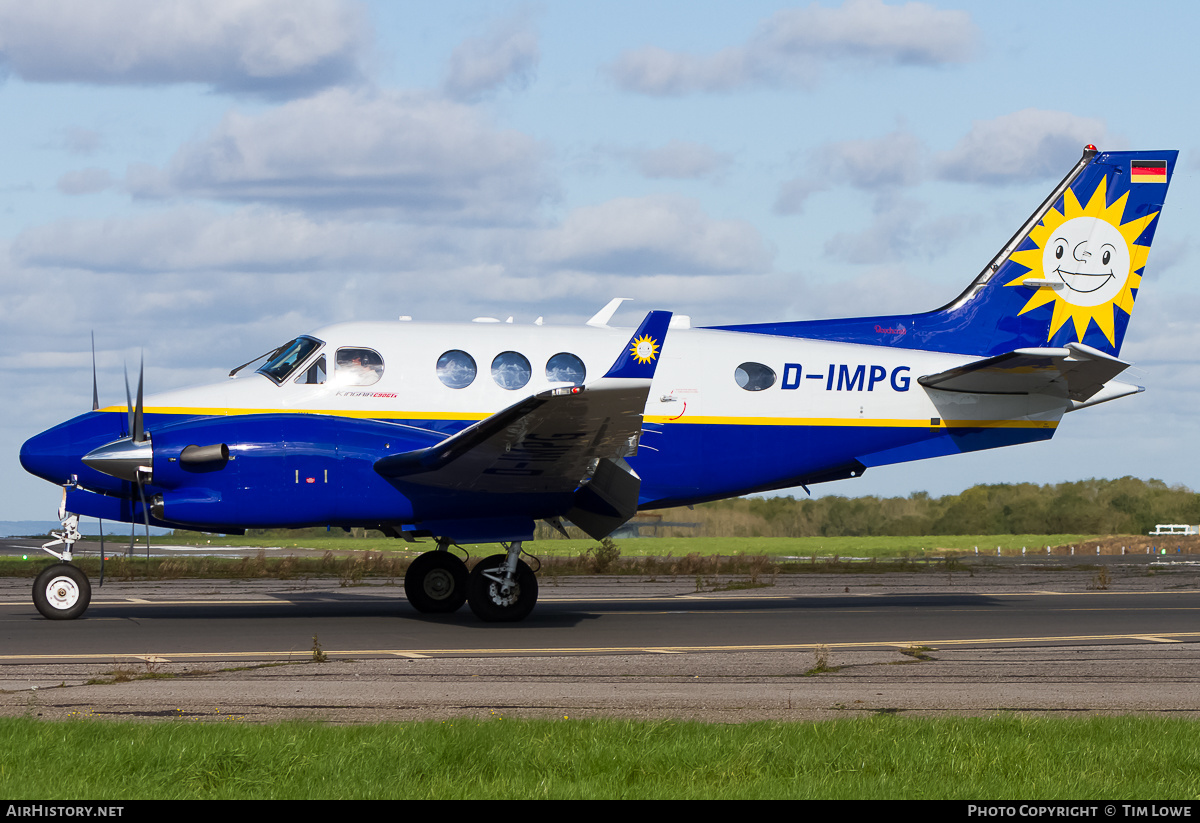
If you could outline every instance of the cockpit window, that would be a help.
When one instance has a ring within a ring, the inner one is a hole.
[[[352,386],[367,386],[378,382],[384,372],[384,363],[382,357],[373,350],[365,348],[347,348],[338,348],[336,358],[335,379],[338,384]]]
[[[322,355],[314,361],[312,365],[297,377],[294,382],[298,384],[316,385],[325,383],[326,377],[326,355]]]
[[[286,344],[276,351],[269,361],[257,370],[279,384],[286,380],[298,366],[302,364],[309,356],[324,343],[314,338],[302,336]]]

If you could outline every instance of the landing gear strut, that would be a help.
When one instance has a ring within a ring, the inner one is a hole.
[[[446,545],[439,541],[439,549],[422,554],[413,561],[406,572],[404,582],[405,593],[412,606],[422,613],[450,613],[460,608],[467,598],[468,571],[463,561],[446,550]]]
[[[33,589],[33,598],[36,609],[47,619],[58,620],[74,619],[80,617],[90,605],[91,587],[87,575],[71,563],[73,545],[81,538],[78,528],[79,516],[64,511],[65,506],[59,510],[64,531],[51,533],[55,539],[43,545],[43,550],[62,561],[46,568],[36,577]],[[52,546],[63,545],[62,552],[52,551]]]
[[[487,622],[514,622],[522,620],[530,613],[537,601],[538,587],[536,577],[528,565],[519,559],[521,543],[515,542],[508,547],[508,554],[497,554],[481,560],[471,572],[467,584],[467,599],[472,612],[479,618]]]

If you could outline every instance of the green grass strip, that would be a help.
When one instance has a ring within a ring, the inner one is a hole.
[[[1197,799],[1200,789],[1200,724],[1186,719],[1128,717],[1075,719],[1023,717],[920,719],[885,715],[817,723],[754,723],[727,725],[663,721],[474,719],[345,727],[295,723],[260,726],[239,723],[237,718],[215,712],[211,722],[115,723],[90,720],[47,722],[24,718],[0,720],[0,795],[10,799],[101,800],[163,799],[522,798],[652,798],[717,799],[800,798],[1071,799],[1078,800]]]

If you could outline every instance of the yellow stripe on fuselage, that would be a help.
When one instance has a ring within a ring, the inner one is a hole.
[[[935,425],[930,418],[912,419],[707,416],[686,416],[678,418],[648,415],[643,418],[646,423],[665,424],[762,426],[909,428],[988,428],[1055,429],[1059,423],[1055,420],[941,420]],[[147,407],[144,413],[189,416],[229,416],[279,414],[304,414],[379,420],[445,420],[476,421],[486,419],[491,414],[466,412],[321,409],[175,407]],[[117,406],[110,406],[99,411],[126,414],[128,409]]]

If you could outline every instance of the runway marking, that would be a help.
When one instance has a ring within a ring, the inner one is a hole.
[[[1071,643],[1105,641],[1179,642],[1200,641],[1200,632],[1157,633],[1151,636],[1127,634],[1029,637],[891,640],[848,642],[820,642],[793,644],[759,644],[703,646],[554,647],[450,649],[322,649],[329,657],[394,656],[420,658],[440,656],[524,656],[618,654],[677,654],[757,651],[762,652],[804,652],[823,647],[827,649],[905,649],[920,645],[941,650],[951,646],[984,646],[1023,643]],[[311,660],[311,651],[163,652],[161,657],[177,662],[185,660],[281,659],[307,662]],[[109,653],[0,655],[0,662],[35,662],[55,660],[100,661],[109,662],[119,659],[143,659],[159,656],[107,652]]]

